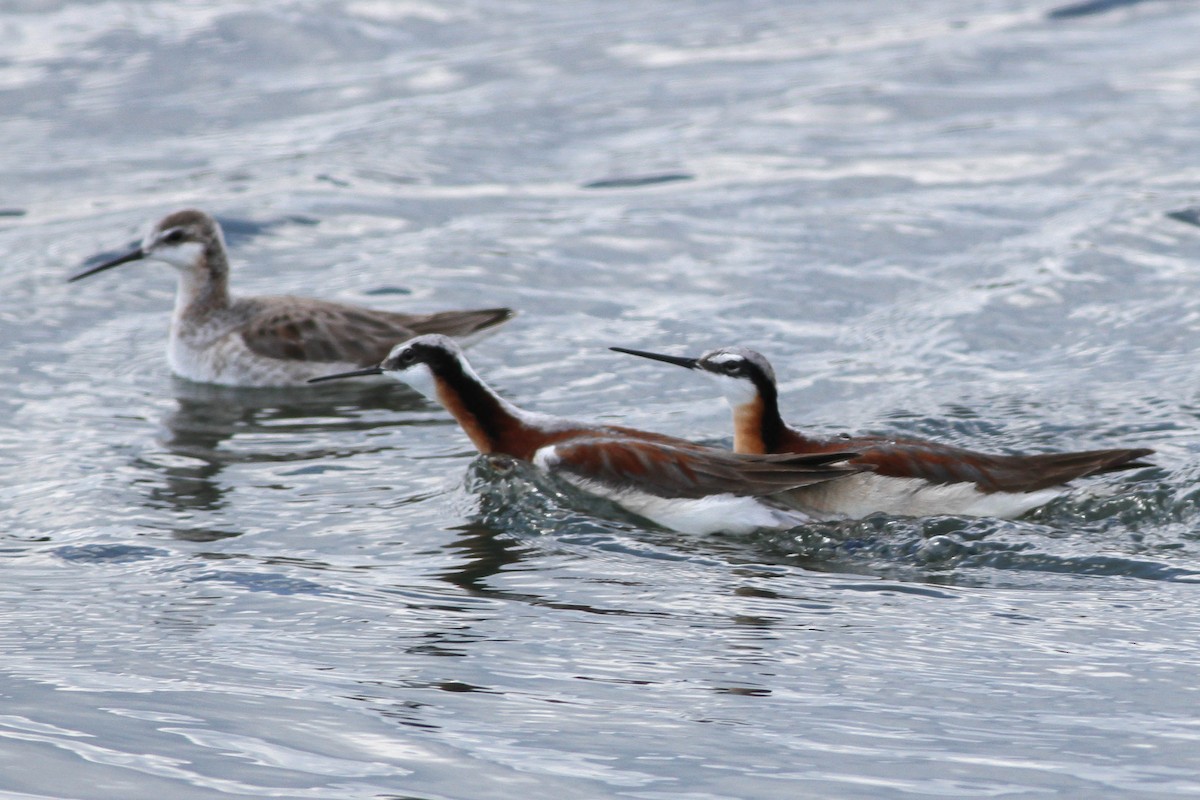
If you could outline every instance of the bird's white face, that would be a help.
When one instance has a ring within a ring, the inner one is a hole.
[[[163,231],[155,230],[146,236],[141,246],[146,258],[164,262],[180,270],[187,271],[197,269],[203,261],[205,250],[204,244],[191,236],[182,228],[173,228]]]
[[[742,356],[731,353],[707,354],[702,360],[701,372],[716,384],[730,406],[734,408],[756,401],[758,390],[745,369],[745,360]]]
[[[435,377],[428,364],[422,362],[418,362],[404,369],[394,370],[385,370],[385,374],[409,386],[433,402],[440,402]]]
[[[735,408],[755,401],[759,392],[752,381],[747,377],[705,371],[704,374],[715,383],[730,406]]]
[[[396,345],[380,365],[384,374],[411,387],[431,401],[440,402],[436,378],[426,358],[429,354],[427,343],[435,339],[445,338],[431,335],[421,337]]]

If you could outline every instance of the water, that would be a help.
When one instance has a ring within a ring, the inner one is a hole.
[[[0,11],[0,337],[3,580],[0,584],[0,798],[413,798],[1176,797],[1200,794],[1199,431],[1195,358],[1200,320],[1197,136],[1200,120],[1200,7],[1183,2],[637,3],[148,2],[124,4],[19,0]],[[523,315],[471,353],[478,370],[525,406],[729,443],[727,411],[702,379],[606,351],[613,344],[686,353],[740,342],[773,358],[788,419],[811,430],[902,432],[995,451],[1151,445],[1157,467],[1087,483],[1023,520],[874,518],[766,535],[695,538],[639,526],[522,469],[478,460],[445,414],[399,386],[332,386],[316,391],[234,391],[191,385],[168,376],[163,351],[174,280],[165,266],[137,264],[70,286],[63,279],[93,254],[118,249],[164,212],[188,203],[217,213],[230,233],[235,286],[245,293],[296,292],[403,309],[509,304]]]

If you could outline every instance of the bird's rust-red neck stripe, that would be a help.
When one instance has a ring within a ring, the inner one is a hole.
[[[515,407],[503,400],[466,367],[461,359],[447,353],[445,358],[434,359],[428,364],[434,376],[438,399],[460,425],[478,450],[483,454],[501,453],[529,461],[539,448],[561,436],[561,431],[546,431],[531,423]]]

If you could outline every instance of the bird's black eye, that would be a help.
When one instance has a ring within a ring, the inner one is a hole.
[[[381,365],[384,369],[391,370],[403,370],[413,365],[418,359],[417,355],[411,348],[407,348],[389,356]]]
[[[162,242],[169,244],[176,244],[181,243],[184,239],[184,232],[178,227],[167,232],[162,238]]]
[[[742,366],[741,362],[735,361],[724,363],[723,370],[727,375],[736,375],[740,373]]]

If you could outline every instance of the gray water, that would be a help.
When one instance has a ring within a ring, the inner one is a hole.
[[[72,2],[8,0],[0,11],[0,465],[0,798],[576,798],[1196,797],[1200,792],[1200,398],[1200,6],[1185,2],[640,2]],[[399,385],[254,392],[191,385],[169,376],[163,353],[175,282],[168,267],[145,262],[68,286],[63,279],[92,255],[122,247],[165,211],[201,205],[227,224],[238,291],[309,294],[402,310],[509,304],[522,316],[470,354],[477,370],[526,407],[729,443],[728,411],[701,378],[606,351],[610,344],[691,353],[729,343],[757,347],[775,362],[787,418],[808,430],[912,434],[997,452],[1153,446],[1156,467],[1086,482],[1022,520],[874,518],[751,536],[691,537],[646,527],[518,470],[481,462],[446,414]]]

